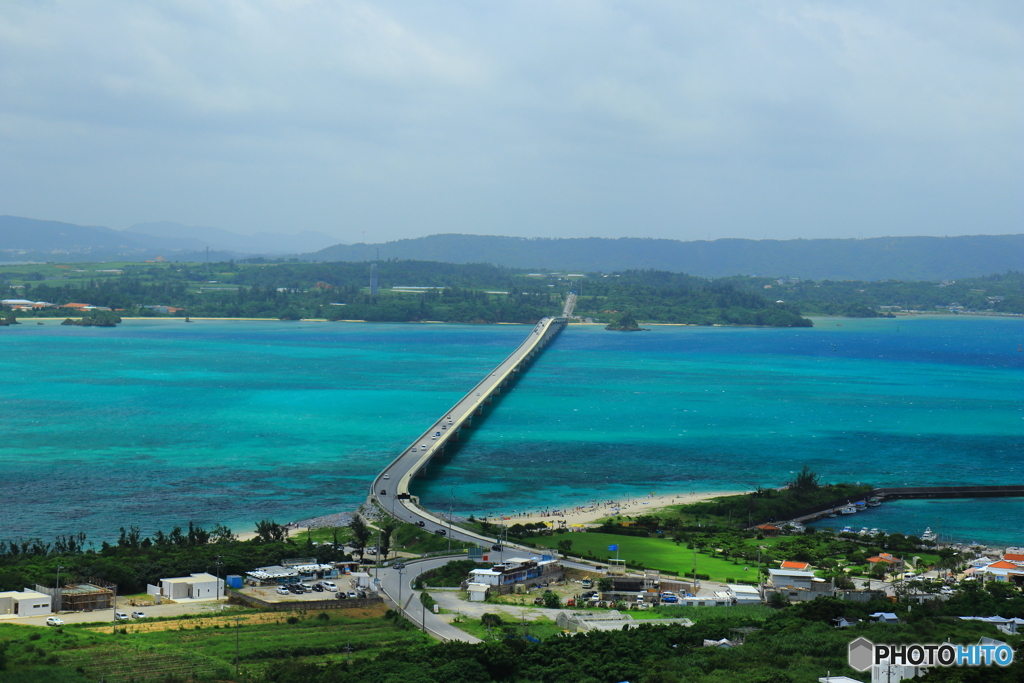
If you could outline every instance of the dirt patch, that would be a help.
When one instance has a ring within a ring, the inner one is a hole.
[[[132,622],[119,624],[117,628],[125,628],[128,634],[172,630],[190,630],[199,625],[203,629],[212,628],[216,625],[225,628],[234,627],[236,617],[227,615],[197,616],[165,621],[145,622]],[[320,611],[306,610],[296,610],[242,614],[237,616],[239,625],[248,625],[283,622],[293,616],[302,619],[313,618]],[[331,611],[332,616],[372,619],[382,617],[388,608],[382,604],[361,608],[355,608]],[[110,625],[85,629],[98,632],[109,632]]]

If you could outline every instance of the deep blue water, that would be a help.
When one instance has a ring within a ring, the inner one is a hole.
[[[814,329],[655,327],[651,332],[627,334],[579,327],[568,328],[478,426],[447,465],[418,482],[416,492],[431,506],[481,513],[575,503],[629,493],[705,491],[781,485],[806,462],[827,481],[863,481],[878,485],[1023,483],[1024,466],[1024,320],[1000,318],[907,318],[894,320],[818,320]],[[114,329],[25,325],[0,329],[0,374],[2,539],[84,531],[92,538],[110,538],[121,525],[138,524],[146,533],[176,524],[224,522],[243,532],[263,517],[286,521],[352,508],[361,501],[374,474],[521,341],[528,327],[325,323],[129,321]],[[856,524],[914,533],[930,526],[957,539],[1023,544],[1021,500],[899,502],[865,514]]]

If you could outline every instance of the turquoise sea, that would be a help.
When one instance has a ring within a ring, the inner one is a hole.
[[[1024,483],[1024,320],[1011,318],[922,317],[881,320],[818,319],[813,329],[654,327],[650,332],[627,334],[574,326],[563,332],[446,463],[416,484],[426,506],[479,514],[563,505],[650,492],[716,491],[781,485],[806,462],[827,481],[861,481],[879,485]],[[26,325],[0,329],[0,497],[0,539],[85,532],[94,540],[116,537],[118,527],[136,524],[146,533],[193,521],[248,531],[263,517],[285,522],[352,508],[362,500],[372,477],[525,337],[529,327],[445,325],[155,320],[127,321],[115,329]],[[857,516],[856,524],[916,534],[928,526],[956,540],[1024,545],[1024,499],[896,502]]]

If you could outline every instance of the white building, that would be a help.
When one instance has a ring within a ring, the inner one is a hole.
[[[26,589],[22,591],[12,591],[0,592],[0,615],[36,616],[52,613],[52,598],[48,595],[35,591]]]
[[[469,595],[469,600],[472,602],[485,602],[490,588],[490,586],[486,584],[474,583],[469,583],[467,587]]]
[[[216,599],[225,595],[221,582],[217,577],[206,573],[196,573],[186,577],[181,577],[161,579],[159,587],[150,585],[148,592],[153,595],[172,600],[182,600],[186,599],[201,600]]]
[[[812,582],[815,577],[814,572],[785,569],[769,569],[768,572],[770,577],[769,581],[774,588],[778,589],[799,590],[799,589],[810,590],[812,586]]]
[[[733,603],[737,605],[744,604],[761,604],[761,594],[757,587],[744,585],[732,584],[727,584],[726,592]]]

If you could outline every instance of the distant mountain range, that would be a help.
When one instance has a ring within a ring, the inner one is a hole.
[[[753,275],[821,280],[948,280],[1024,270],[1024,234],[947,237],[894,237],[863,239],[755,240],[731,239],[687,242],[663,239],[631,238],[532,238],[447,234],[375,244],[323,246],[335,240],[329,236],[309,231],[291,235],[268,233],[246,236],[211,227],[190,227],[168,222],[138,224],[125,231],[0,215],[0,261],[47,261],[70,262],[164,259],[182,261],[203,261],[208,247],[211,261],[246,258],[253,255],[290,256],[317,261],[368,261],[379,258],[457,263],[485,263],[518,268],[576,272],[605,272],[638,269],[664,270],[706,277]]]
[[[143,223],[122,231],[99,226],[84,226],[66,223],[11,216],[0,216],[0,261],[67,261],[71,262],[151,259],[161,256],[169,260],[193,261],[206,259],[205,249],[209,248],[212,261],[259,255],[279,256],[313,251],[334,243],[336,239],[321,233],[306,231],[291,235],[276,233],[263,233],[247,236],[212,227],[186,226],[169,222]]]
[[[548,269],[563,272],[620,271],[634,269],[664,270],[706,277],[753,275],[821,280],[917,280],[938,281],[1024,270],[1024,234],[991,236],[929,237],[893,237],[862,239],[831,239],[765,240],[725,239],[687,242],[664,239],[628,238],[611,239],[601,238],[523,238],[451,234],[445,234],[378,244],[336,245],[305,256],[320,261],[372,261],[379,250],[380,259],[411,259],[463,263],[481,262],[510,267]]]

